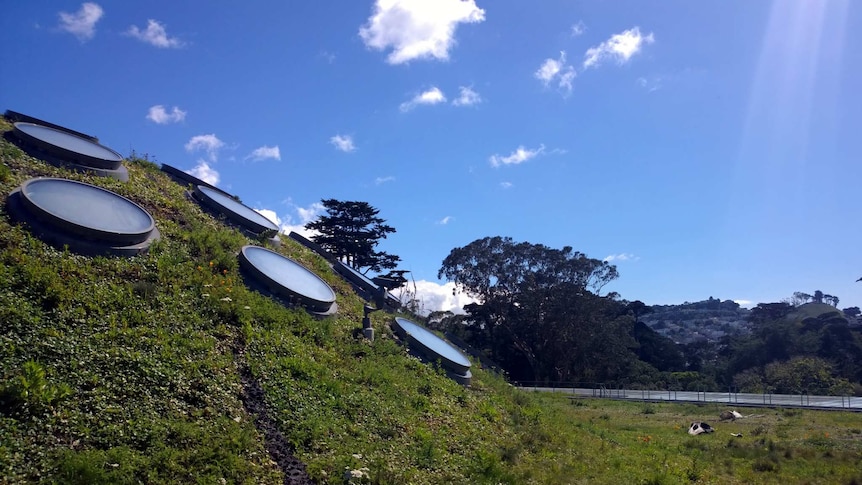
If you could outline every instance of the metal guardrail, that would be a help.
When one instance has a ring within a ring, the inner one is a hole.
[[[523,382],[515,385],[521,389],[542,392],[564,393],[572,396],[660,402],[664,401],[702,403],[723,403],[746,407],[785,407],[833,410],[846,410],[862,412],[862,397],[844,396],[828,396],[803,394],[742,393],[731,390],[724,392],[632,389],[610,386],[598,383],[574,383],[566,386],[561,383],[531,383]]]

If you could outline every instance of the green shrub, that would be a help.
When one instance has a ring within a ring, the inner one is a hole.
[[[27,361],[22,366],[18,374],[7,380],[6,384],[0,390],[0,408],[13,412],[20,411],[25,411],[31,414],[37,414],[46,411],[63,399],[71,395],[72,391],[68,384],[55,384],[48,381],[44,367],[35,361]]]

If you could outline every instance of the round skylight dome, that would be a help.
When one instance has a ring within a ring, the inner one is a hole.
[[[104,146],[87,139],[61,130],[27,122],[19,122],[14,124],[15,134],[28,144],[67,161],[93,167],[113,170],[120,167],[123,157],[116,152]]]
[[[366,294],[366,299],[376,299],[376,295],[380,294],[382,290],[385,304],[396,308],[400,307],[400,300],[391,293],[380,287],[372,280],[351,266],[338,261],[333,264],[333,269],[349,282]]]
[[[440,361],[443,367],[457,374],[467,374],[471,366],[470,362],[461,352],[446,341],[424,327],[409,320],[396,316],[395,321],[396,331],[402,338],[406,338],[410,344],[431,361]]]
[[[100,144],[93,139],[78,135],[71,131],[28,122],[16,122],[13,126],[13,133],[20,141],[25,151],[54,165],[92,172],[100,176],[110,177],[123,181],[128,181],[128,170],[122,165],[123,157],[115,151]]]
[[[186,186],[190,185],[195,186],[201,185],[219,191],[228,195],[226,192],[194,176],[168,164],[162,163],[160,169],[181,185]]]
[[[336,294],[328,284],[319,277],[295,261],[271,250],[259,246],[247,245],[241,249],[239,256],[240,265],[245,270],[256,280],[274,294],[290,301],[295,301],[312,312],[323,313],[329,312],[332,308],[336,298]]]
[[[195,187],[194,194],[199,201],[211,209],[221,214],[233,222],[256,234],[278,232],[278,226],[267,218],[256,211],[235,200],[220,190],[204,186],[199,185]]]
[[[47,240],[58,245],[69,245],[70,249],[89,254],[111,253],[125,255],[137,254],[146,250],[158,234],[153,217],[139,206],[125,197],[105,189],[86,183],[57,178],[38,178],[27,181],[9,196],[10,212],[24,220]]]

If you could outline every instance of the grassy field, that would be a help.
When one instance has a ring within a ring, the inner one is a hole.
[[[566,442],[575,463],[570,483],[860,483],[862,475],[862,417],[859,413],[780,409],[739,409],[743,414],[752,416],[732,422],[719,422],[718,413],[729,408],[716,404],[641,403],[593,399],[570,400],[562,395],[544,394],[536,397],[548,411],[550,421],[559,425],[559,439]],[[687,428],[692,421],[705,421],[717,429],[714,433],[694,436],[687,435]]]
[[[363,301],[317,256],[286,238],[279,250],[322,276],[338,294],[339,313],[319,320],[299,310],[290,310],[244,286],[235,255],[243,244],[257,243],[204,213],[150,161],[138,159],[129,162],[129,184],[66,171],[33,159],[5,140],[0,140],[0,193],[7,194],[31,176],[58,176],[89,182],[120,193],[145,207],[155,218],[163,238],[144,256],[129,259],[84,257],[46,245],[9,219],[0,196],[0,483],[284,483],[283,461],[270,451],[274,438],[306,464],[308,476],[320,483],[442,484],[551,483],[853,483],[862,481],[862,415],[836,412],[766,410],[761,417],[723,424],[715,423],[720,407],[583,400],[521,392],[494,375],[475,368],[473,387],[463,388],[444,376],[443,372],[412,357],[395,340],[388,326],[393,316],[378,312],[371,315],[379,338],[372,344],[360,337]],[[706,420],[719,428],[712,436],[689,437],[685,431],[691,420]],[[258,395],[260,407],[249,406],[250,395]],[[266,410],[266,424],[254,414]],[[12,127],[0,120],[0,133]]]

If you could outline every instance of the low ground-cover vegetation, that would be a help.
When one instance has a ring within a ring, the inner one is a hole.
[[[0,483],[282,483],[282,471],[267,448],[266,435],[244,405],[246,374],[262,389],[268,416],[314,480],[323,483],[663,483],[838,482],[851,480],[860,467],[861,421],[857,414],[771,411],[764,417],[720,426],[716,434],[693,438],[684,433],[689,421],[717,416],[719,409],[656,404],[580,401],[516,391],[501,378],[476,368],[472,388],[460,387],[433,366],[419,362],[398,345],[388,327],[391,315],[373,313],[378,339],[372,344],[359,337],[363,301],[317,256],[286,239],[279,249],[323,277],[337,291],[339,310],[336,316],[316,319],[245,288],[235,255],[243,244],[257,243],[204,213],[150,162],[138,159],[129,162],[130,182],[124,183],[54,168],[28,156],[6,140],[0,140]],[[163,237],[146,255],[129,259],[80,256],[46,245],[7,217],[4,196],[33,176],[60,176],[104,186],[144,206],[155,218]],[[731,438],[730,430],[743,432],[744,438]],[[0,132],[11,128],[0,120]]]

